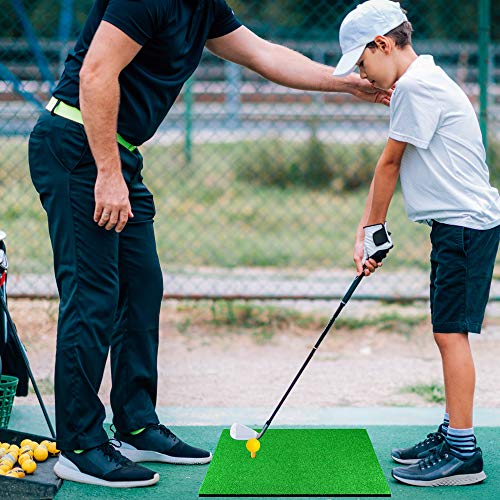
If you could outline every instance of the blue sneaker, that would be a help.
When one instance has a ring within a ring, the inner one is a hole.
[[[397,480],[405,484],[416,486],[432,487],[437,486],[455,486],[476,484],[486,479],[486,475],[483,470],[483,461],[481,449],[477,447],[472,457],[465,459],[461,458],[451,449],[446,441],[428,457],[421,460],[416,464],[405,467],[397,467],[392,470],[392,476]]]
[[[437,432],[434,432],[427,435],[426,439],[409,448],[397,448],[392,450],[391,455],[392,459],[397,462],[405,465],[416,464],[422,459],[427,457],[435,451],[445,440],[445,435],[442,431],[442,425],[440,425]]]

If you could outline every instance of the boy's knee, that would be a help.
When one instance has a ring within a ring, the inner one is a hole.
[[[445,349],[451,347],[456,347],[460,343],[466,341],[467,343],[468,339],[467,334],[461,333],[434,333],[434,338],[436,343],[440,349]]]

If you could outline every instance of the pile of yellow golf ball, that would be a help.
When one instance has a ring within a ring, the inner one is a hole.
[[[43,462],[48,458],[49,454],[52,456],[58,455],[59,451],[56,447],[56,443],[45,440],[40,443],[38,443],[29,439],[25,439],[18,445],[6,443],[0,443],[0,475],[3,475],[16,478],[24,478],[26,474],[33,474],[37,467],[37,462]]]

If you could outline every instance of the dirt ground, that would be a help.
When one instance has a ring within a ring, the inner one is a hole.
[[[194,407],[272,407],[281,397],[319,336],[336,304],[291,304],[236,304],[205,302],[191,303],[166,301],[162,306],[159,361],[159,406]],[[406,306],[351,301],[326,339],[289,397],[286,404],[292,407],[372,406],[421,406],[440,405],[442,378],[439,355],[432,337],[426,303]],[[21,338],[27,347],[31,366],[46,402],[53,405],[53,372],[57,315],[57,301],[21,300],[10,300],[10,309]],[[481,407],[500,407],[500,312],[497,304],[490,304],[482,334],[470,336],[477,369],[476,406]],[[107,368],[100,392],[103,402],[109,405],[110,376]],[[16,404],[36,403],[32,393],[28,398],[17,399]],[[421,393],[414,392],[421,385]]]

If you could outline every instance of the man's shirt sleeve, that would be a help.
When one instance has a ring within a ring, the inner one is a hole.
[[[163,20],[165,8],[165,4],[169,4],[167,0],[162,1],[156,0],[110,0],[103,17],[103,20],[108,22],[122,31],[136,42],[142,46],[152,38],[161,25]]]
[[[390,113],[390,124],[389,137],[395,140],[411,144],[418,148],[427,149],[439,125],[441,114],[441,110],[440,103],[435,99],[430,90],[426,87],[424,83],[413,80],[409,81],[399,82],[391,98]]]
[[[213,38],[217,38],[228,34],[240,27],[241,24],[225,0],[214,0],[215,8],[215,16],[214,21],[210,29],[208,36],[209,39]]]

